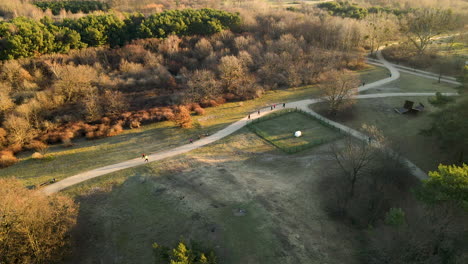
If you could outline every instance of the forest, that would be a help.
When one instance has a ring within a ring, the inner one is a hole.
[[[38,54],[57,53],[65,53],[72,49],[88,47],[98,47],[106,44],[112,47],[123,45],[135,39],[150,38],[164,38],[170,35],[209,35],[227,29],[235,30],[239,26],[240,20],[238,15],[222,11],[207,9],[196,10],[190,9],[172,10],[152,15],[146,18],[141,14],[119,14],[88,15],[77,19],[65,19],[59,22],[54,22],[51,18],[45,17],[39,21],[24,17],[15,18],[10,21],[0,22],[0,59],[9,59],[31,57]]]
[[[359,71],[367,68],[367,57],[373,57],[378,49],[392,42],[382,53],[394,63],[456,77],[462,84],[458,89],[462,98],[455,100],[438,93],[430,102],[443,110],[431,115],[430,128],[418,132],[418,136],[435,137],[444,147],[440,151],[457,153],[451,162],[429,173],[430,179],[419,182],[411,175],[400,157],[348,139],[331,145],[324,162],[328,167],[335,161],[336,171],[325,168],[325,180],[317,182],[324,199],[317,202],[332,220],[359,234],[358,259],[365,263],[464,263],[466,257],[466,177],[468,167],[462,164],[468,154],[467,100],[468,70],[462,53],[467,42],[465,9],[466,1],[453,1],[361,0],[354,2],[332,2],[313,5],[273,8],[262,1],[223,1],[207,0],[153,1],[147,0],[81,1],[13,1],[0,3],[0,168],[10,169],[23,164],[22,157],[31,156],[30,162],[47,162],[49,144],[69,149],[83,142],[96,142],[151,123],[170,120],[181,133],[201,125],[191,121],[194,115],[205,115],[206,108],[234,102],[238,105],[276,91],[297,87],[315,86],[322,96],[347,77],[352,90],[363,83],[356,76]],[[33,243],[50,243],[49,251],[31,250],[22,233],[12,240],[2,240],[14,226],[4,225],[0,227],[0,246],[8,244],[17,248],[0,257],[0,262],[36,259],[40,263],[60,262],[67,253],[68,232],[76,224],[79,207],[66,195],[43,196],[33,203],[36,193],[27,191],[19,180],[0,179],[1,184],[8,187],[0,190],[7,199],[0,201],[0,220],[28,224],[32,214],[29,205],[44,213],[38,218],[44,226],[54,222],[61,230],[54,236],[46,227],[47,239],[41,239],[42,231],[33,230]],[[167,261],[186,255],[193,259],[192,263],[216,263],[212,248],[199,250],[181,242],[175,247],[152,244],[156,257]],[[373,126],[366,126],[370,135],[386,147],[391,145]],[[9,215],[1,216],[2,208],[17,203],[21,205]],[[344,107],[333,109],[334,116],[351,109]],[[442,35],[450,36],[437,43],[433,39]],[[369,163],[354,170],[364,160]],[[176,196],[177,203],[186,197]],[[449,2],[454,9],[443,7]],[[191,220],[199,220],[195,213]]]

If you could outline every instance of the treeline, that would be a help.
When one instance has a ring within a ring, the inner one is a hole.
[[[67,54],[53,54],[30,58],[4,61],[0,67],[0,146],[3,150],[0,154],[0,165],[5,166],[15,163],[14,154],[25,148],[38,150],[37,140],[48,144],[62,143],[67,147],[75,137],[97,138],[116,135],[126,128],[134,128],[146,123],[168,120],[172,120],[182,127],[190,126],[190,113],[204,114],[203,108],[217,105],[229,101],[236,101],[260,97],[265,90],[314,84],[323,79],[323,73],[332,69],[359,69],[364,63],[364,53],[362,47],[365,43],[358,21],[329,17],[324,21],[313,18],[301,18],[302,14],[286,12],[282,13],[255,15],[241,33],[236,34],[226,30],[210,35],[182,36],[172,35],[164,39],[158,38],[138,39],[123,47],[112,49],[97,47],[72,50]],[[290,20],[291,16],[297,16],[298,20]]]
[[[54,15],[59,15],[62,10],[68,11],[72,13],[79,13],[77,12],[89,13],[95,11],[107,11],[110,7],[108,3],[104,2],[88,0],[85,1],[69,0],[67,1],[34,1],[33,4],[38,7],[44,11],[50,9]]]
[[[409,13],[413,11],[412,9],[399,9],[387,7],[375,7],[375,6],[367,8],[358,6],[357,4],[346,1],[341,1],[337,2],[328,2],[322,3],[317,5],[318,8],[326,10],[332,15],[336,16],[347,17],[357,19],[362,19],[370,14],[383,13],[390,13],[398,16]]]
[[[115,14],[90,15],[77,19],[65,19],[59,22],[54,22],[49,18],[45,17],[39,21],[23,17],[14,18],[10,21],[0,22],[0,60],[30,57],[50,53],[66,53],[71,49],[87,47],[98,47],[104,45],[109,45],[113,47],[122,45],[135,39],[152,37],[164,38],[170,35],[178,35],[183,36],[196,34],[201,35],[209,35],[227,29],[235,30],[240,24],[240,15],[218,10],[208,9],[193,10],[189,9],[168,11],[145,17],[140,14],[125,14],[121,17]]]

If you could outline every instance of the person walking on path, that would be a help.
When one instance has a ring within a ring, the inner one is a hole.
[[[144,154],[146,153],[142,153],[141,156],[142,159],[144,159],[146,155]]]
[[[148,156],[146,155],[144,156],[145,162],[146,162],[150,161],[148,160]]]
[[[283,103],[283,108],[285,108],[285,103]]]
[[[189,142],[192,144],[193,143],[193,139],[191,138],[190,137]]]
[[[273,110],[273,106],[271,106],[271,110]]]
[[[249,121],[251,117],[249,113],[248,117]]]
[[[260,110],[258,110],[258,115],[260,115]]]
[[[276,108],[276,104],[275,105],[274,103],[273,108]]]

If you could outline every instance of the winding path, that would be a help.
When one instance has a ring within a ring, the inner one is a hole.
[[[139,158],[133,159],[84,172],[64,179],[43,188],[42,191],[47,194],[51,194],[87,180],[124,169],[139,166],[144,164],[143,159]],[[154,153],[148,156],[151,162],[182,154],[209,144],[221,139],[237,131],[245,126],[249,119],[245,117],[240,120],[219,131],[212,135],[193,142],[195,143],[180,146],[169,150]],[[359,139],[367,141],[369,137],[353,129],[328,119],[311,110],[308,106],[322,101],[322,99],[308,99],[287,103],[286,108],[298,108],[334,126],[338,129]],[[378,87],[398,79],[400,75],[399,71],[390,63],[384,59],[380,51],[376,54],[380,64],[384,65],[391,73],[389,77],[357,88],[359,92]],[[369,94],[355,96],[359,99],[370,98],[398,97],[399,96],[432,96],[436,93],[380,93],[378,94]],[[410,161],[404,158],[404,161],[416,177],[423,179],[427,177],[425,173]],[[284,109],[280,107],[273,110],[268,107],[261,110],[260,114],[252,114],[250,119],[255,119],[279,110]],[[446,93],[443,95],[454,96],[459,95],[456,93]],[[431,76],[423,76],[430,78]]]

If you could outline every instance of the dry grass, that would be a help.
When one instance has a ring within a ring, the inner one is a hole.
[[[69,262],[91,263],[96,259],[111,263],[117,259],[121,262],[154,263],[150,245],[155,241],[161,244],[172,245],[181,237],[202,241],[208,247],[214,249],[221,263],[356,263],[356,234],[347,227],[330,220],[319,204],[318,180],[325,175],[320,168],[324,161],[326,146],[316,148],[293,155],[285,155],[244,128],[237,133],[213,144],[179,156],[118,172],[80,184],[66,191],[80,202],[79,226],[75,238],[79,244]],[[235,216],[240,207],[246,211],[245,216]]]
[[[391,141],[392,148],[399,152],[425,171],[435,170],[439,163],[446,163],[455,157],[448,157],[441,151],[440,146],[435,138],[425,136],[421,134],[421,130],[430,128],[432,120],[429,114],[440,110],[428,103],[428,97],[392,97],[390,98],[360,99],[346,115],[337,116],[336,120],[341,123],[352,128],[359,130],[364,123],[373,125],[382,130],[385,137]],[[417,105],[421,101],[425,106],[425,110],[417,115],[401,115],[396,113],[393,108],[403,106],[405,100],[409,100],[414,101]],[[323,104],[314,104],[311,108],[319,112],[325,112],[327,107]]]

